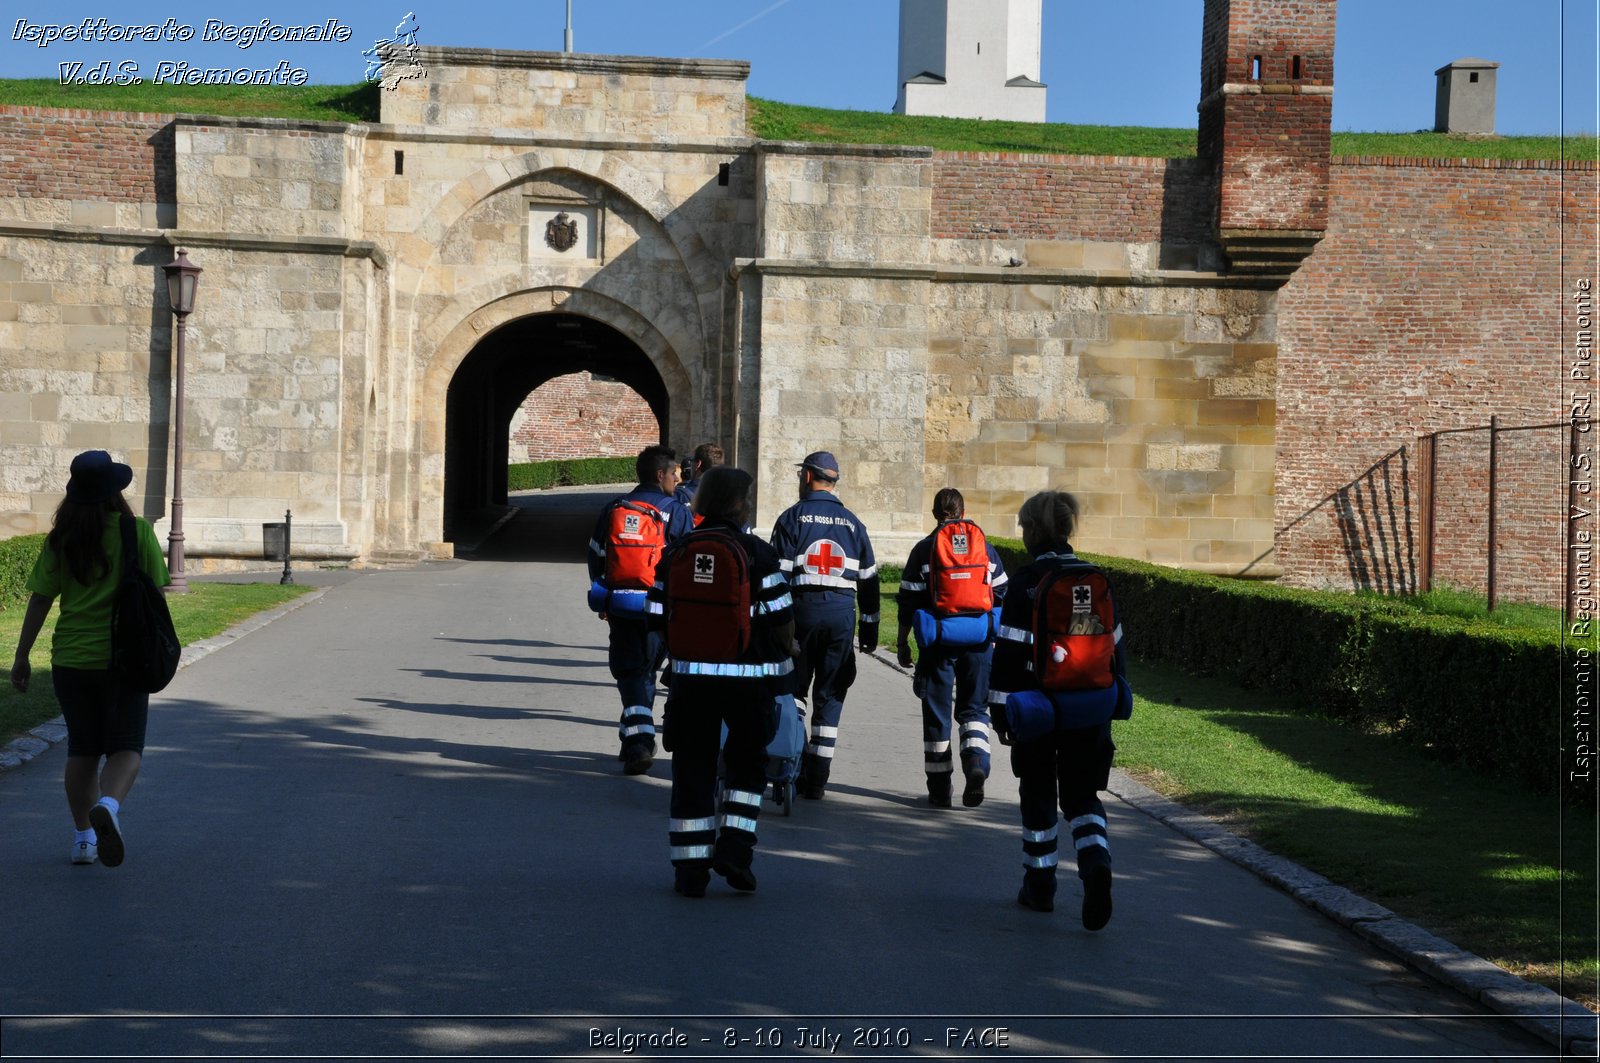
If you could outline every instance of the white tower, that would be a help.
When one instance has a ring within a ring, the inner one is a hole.
[[[893,111],[902,114],[1044,122],[1046,87],[1039,81],[1043,0],[900,0],[898,95]]]

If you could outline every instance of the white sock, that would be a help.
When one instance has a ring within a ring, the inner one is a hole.
[[[107,796],[102,796],[97,803],[107,807],[115,814],[120,813],[120,803],[114,798]]]
[[[80,843],[97,844],[97,834],[92,827],[86,830],[75,830],[75,843]]]

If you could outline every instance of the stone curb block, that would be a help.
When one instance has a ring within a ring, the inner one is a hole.
[[[1288,892],[1291,896],[1426,974],[1503,1015],[1568,1054],[1593,1057],[1600,1032],[1600,1016],[1548,988],[1527,982],[1482,958],[1405,921],[1386,908],[1365,899],[1288,860],[1269,853],[1119,772],[1114,770],[1109,790],[1131,805]]]
[[[252,616],[216,636],[184,646],[179,663],[180,670],[244,636],[321,597],[329,589],[324,587],[315,589],[278,607]],[[62,716],[33,728],[29,733],[0,748],[0,772],[19,767],[67,738],[67,730]]]

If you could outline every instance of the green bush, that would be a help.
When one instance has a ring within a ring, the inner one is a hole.
[[[577,459],[563,459],[531,463],[513,463],[508,466],[508,490],[513,491],[545,489],[549,487],[631,482],[635,479],[635,457],[593,457]]]
[[[45,534],[39,533],[0,541],[0,609],[12,608],[25,602],[27,595],[25,582],[34,565],[43,546]]]
[[[1299,710],[1340,719],[1364,729],[1394,734],[1444,759],[1548,793],[1564,788],[1563,766],[1556,754],[1563,742],[1559,711],[1562,677],[1578,674],[1580,646],[1562,647],[1560,632],[1511,629],[1481,620],[1421,614],[1395,599],[1306,590],[1185,571],[1126,559],[1086,556],[1105,570],[1113,583],[1130,653],[1175,665],[1193,674],[1222,676],[1247,688],[1270,688]],[[1010,573],[1027,564],[1027,555],[1017,540],[991,539]],[[1573,798],[1593,797],[1587,784],[1564,786]]]

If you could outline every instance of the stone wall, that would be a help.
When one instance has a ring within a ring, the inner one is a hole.
[[[595,378],[589,373],[572,373],[553,379],[531,392],[511,421],[511,462],[533,462],[565,458],[581,458],[599,456],[632,456],[661,439],[661,427],[645,400],[625,384]]]
[[[478,49],[423,47],[417,53],[427,76],[399,81],[382,95],[383,123],[506,132],[538,132],[552,138],[630,138],[636,140],[746,138],[745,85],[750,65],[735,61],[688,60]]]

